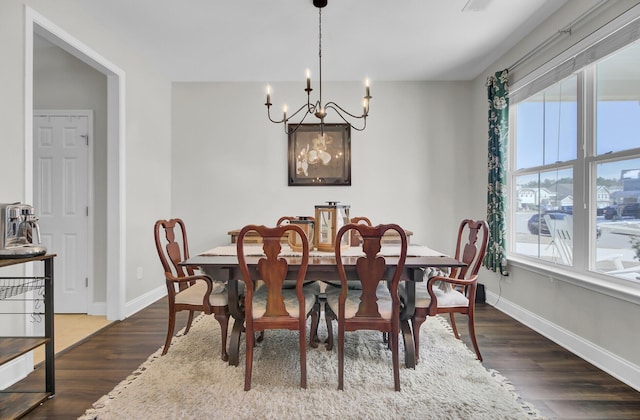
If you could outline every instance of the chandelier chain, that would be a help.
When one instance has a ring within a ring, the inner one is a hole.
[[[322,8],[319,8],[319,64],[319,81],[320,79],[319,88],[319,99],[318,101],[320,108],[322,103]]]

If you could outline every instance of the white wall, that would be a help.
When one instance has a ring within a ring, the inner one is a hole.
[[[0,127],[2,127],[2,135],[0,142],[2,149],[3,163],[0,167],[0,178],[3,179],[0,189],[0,203],[9,203],[22,200],[24,193],[24,187],[21,175],[24,171],[24,124],[23,111],[24,107],[23,82],[24,73],[23,68],[24,59],[23,48],[23,43],[18,41],[23,39],[22,5],[17,2],[6,1],[2,0],[0,4],[0,55],[2,59],[2,65],[0,65],[0,83],[2,94],[2,100],[0,100]],[[11,155],[11,159],[6,158]]]
[[[267,121],[263,84],[255,83],[173,83],[172,212],[165,217],[183,217],[189,230],[191,252],[197,252],[228,241],[227,231],[249,223],[272,224],[282,215],[314,215],[315,205],[331,200],[351,205],[351,216],[369,216],[374,223],[395,222],[414,232],[413,241],[453,252],[453,241],[459,220],[465,217],[484,218],[485,192],[468,189],[477,168],[484,167],[486,158],[484,135],[479,136],[481,153],[469,154],[470,84],[465,82],[411,83],[376,82],[371,88],[373,98],[367,128],[362,132],[352,131],[352,186],[288,187],[287,182],[287,137],[282,126]],[[327,83],[323,88],[323,96],[357,112],[362,91],[361,83]],[[272,101],[278,115],[284,102],[292,109],[296,103],[305,100],[303,82],[272,84]]]
[[[152,232],[153,222],[170,210],[170,193],[171,103],[171,85],[168,79],[142,60],[139,55],[128,49],[125,40],[118,39],[118,35],[104,30],[99,20],[85,13],[77,6],[83,2],[74,0],[62,0],[54,2],[44,0],[2,1],[0,3],[0,53],[3,63],[0,67],[0,89],[3,93],[0,103],[0,124],[2,128],[3,165],[0,165],[0,177],[5,180],[0,188],[0,203],[25,199],[25,113],[24,109],[25,63],[25,14],[24,5],[28,5],[66,33],[123,70],[126,75],[126,125],[124,131],[126,142],[121,152],[124,171],[124,225],[122,231],[125,241],[124,279],[108,278],[108,282],[124,281],[124,298],[127,303],[133,302],[155,290],[164,290],[164,281],[157,259]],[[138,267],[142,267],[144,275],[142,280],[135,279]],[[106,188],[118,188],[114,184]],[[122,307],[120,313],[126,313]]]
[[[613,296],[624,294],[622,287],[605,293],[584,286],[563,275],[559,269],[551,271],[525,267],[510,260],[508,277],[501,277],[484,269],[481,278],[487,289],[488,300],[502,310],[636,388],[640,390],[640,331],[637,320],[640,316],[640,308],[637,303],[638,287],[631,287],[628,299]],[[592,6],[596,1],[571,1],[562,9],[502,58],[485,71],[486,75],[507,68]],[[639,2],[635,1],[608,2],[602,16],[573,29],[571,36],[562,37],[546,50],[535,56],[511,73],[516,80],[522,79],[530,72]],[[486,106],[482,104],[473,110],[473,132],[486,130]],[[473,104],[479,104],[482,98],[486,98],[485,75],[474,81]],[[487,182],[478,177],[472,188],[484,188]],[[594,277],[585,281],[597,281]]]

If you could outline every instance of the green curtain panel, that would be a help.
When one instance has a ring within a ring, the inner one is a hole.
[[[489,269],[502,275],[507,275],[505,212],[507,192],[506,187],[506,176],[509,110],[508,83],[508,70],[503,70],[488,78],[486,83],[488,96],[488,179],[487,202],[487,221],[489,226],[490,234],[486,255],[484,261],[484,266]]]

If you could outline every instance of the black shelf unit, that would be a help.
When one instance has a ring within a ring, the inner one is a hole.
[[[0,336],[0,366],[11,361],[40,346],[45,345],[45,379],[44,390],[25,390],[20,387],[20,381],[0,392],[0,420],[19,418],[47,399],[52,398],[55,394],[55,353],[54,346],[53,269],[54,253],[40,256],[25,258],[0,259],[0,268],[32,262],[42,262],[44,266],[44,275],[27,277],[0,277],[0,301],[19,300],[28,292],[36,292],[40,295],[26,300],[35,300],[44,302],[44,312],[36,314],[44,316],[44,336]]]

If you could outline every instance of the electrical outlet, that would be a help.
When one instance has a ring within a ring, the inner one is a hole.
[[[138,280],[142,280],[143,278],[143,269],[142,267],[138,267],[137,270],[137,278]]]

